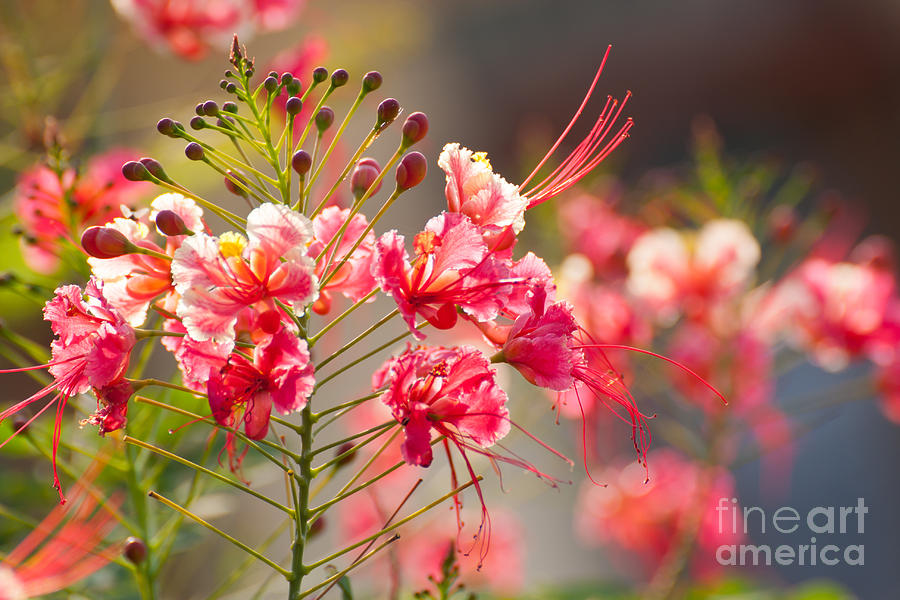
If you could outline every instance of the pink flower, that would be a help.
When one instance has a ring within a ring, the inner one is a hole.
[[[699,517],[700,521],[693,564],[695,572],[708,575],[716,550],[720,545],[739,543],[742,535],[731,530],[731,516],[724,520],[724,526],[720,528],[718,505],[720,498],[729,499],[728,506],[735,510],[741,509],[729,502],[735,492],[734,480],[725,469],[710,469],[682,457],[673,451],[665,449],[653,452],[650,459],[651,473],[647,481],[644,468],[637,464],[611,467],[604,474],[607,487],[583,485],[575,513],[575,531],[585,544],[591,546],[613,544],[637,555],[648,569],[655,569],[673,548],[685,527],[692,527],[693,518]]]
[[[446,212],[429,220],[424,231],[418,234],[414,239],[415,257],[411,265],[404,244],[404,238],[395,231],[384,234],[376,241],[373,273],[382,290],[397,302],[401,314],[411,330],[418,339],[424,339],[424,335],[414,328],[417,313],[439,329],[450,329],[457,321],[457,305],[478,321],[488,321],[498,314],[511,287],[506,277],[508,270],[490,256],[478,230],[465,215]]]
[[[162,338],[161,342],[166,349],[172,353],[182,374],[182,381],[184,386],[196,391],[205,391],[207,383],[213,373],[218,372],[226,363],[234,347],[234,341],[216,342],[211,340],[197,341],[186,335],[182,337],[168,336]],[[187,334],[186,330],[179,320],[167,319],[164,324],[164,329],[170,332]]]
[[[390,360],[386,378],[388,387],[381,399],[392,411],[393,417],[404,426],[405,441],[402,447],[403,457],[409,464],[428,467],[433,458],[430,442],[433,432],[445,436],[460,448],[477,449],[487,448],[506,435],[510,428],[505,392],[497,385],[486,357],[473,348],[413,348]]]
[[[646,226],[631,218],[617,212],[611,200],[587,195],[580,195],[560,205],[559,217],[560,227],[570,249],[588,258],[595,273],[606,280],[624,278],[627,272],[625,263],[627,254],[636,240],[646,230]]]
[[[481,229],[488,247],[493,251],[503,250],[510,246],[525,225],[526,199],[519,195],[517,187],[493,172],[485,153],[474,153],[456,143],[445,144],[438,163],[446,175],[445,193],[449,212],[464,214]]]
[[[101,548],[104,539],[117,525],[113,513],[107,505],[98,503],[98,493],[90,486],[99,469],[96,462],[72,489],[68,503],[56,506],[0,563],[0,600],[23,600],[40,597],[62,590],[89,576],[106,565],[115,558],[118,548],[114,546]],[[118,500],[113,500],[111,504],[118,504]]]
[[[247,230],[249,241],[238,234],[225,234],[216,238],[200,233],[187,237],[174,255],[171,268],[175,289],[182,296],[176,310],[190,336],[197,341],[213,340],[224,343],[234,339],[238,311],[252,305],[260,311],[264,330],[273,334],[280,326],[282,316],[275,300],[291,304],[299,312],[317,296],[317,279],[314,274],[314,262],[307,254],[307,244],[312,238],[312,226],[308,219],[284,205],[263,204],[248,215]]]
[[[113,258],[105,259],[93,257],[87,259],[94,275],[104,281],[104,293],[109,302],[135,327],[142,325],[146,319],[148,308],[153,301],[161,296],[175,293],[171,275],[171,261],[143,254],[127,254]],[[136,246],[172,256],[187,236],[183,235],[167,236],[164,249],[152,241],[149,224],[137,218],[127,218],[117,218],[106,224],[106,228],[118,231]],[[165,210],[174,212],[184,223],[188,230],[200,232],[206,228],[202,218],[202,209],[192,200],[176,193],[168,193],[157,197],[151,204],[150,220],[154,221],[159,213]]]
[[[257,24],[262,30],[271,31],[281,30],[289,27],[296,18],[305,4],[306,0],[252,0],[252,10]]]
[[[835,371],[845,367],[849,360],[865,354],[877,362],[889,362],[900,339],[896,323],[900,323],[900,302],[897,298],[895,277],[891,271],[874,264],[832,261],[822,258],[809,258],[773,292],[763,308],[772,329],[783,328],[795,344],[812,352],[813,358],[824,368]]]
[[[14,203],[17,217],[23,229],[22,248],[26,263],[37,272],[50,273],[58,267],[62,241],[66,241],[75,246],[82,230],[93,225],[101,225],[120,213],[120,205],[134,205],[145,188],[139,183],[128,181],[121,175],[121,164],[133,156],[128,151],[113,150],[92,159],[83,173],[77,175],[74,169],[67,169],[58,175],[48,167],[41,165],[24,172],[19,178]]]
[[[300,410],[306,403],[315,386],[315,380],[306,343],[287,330],[281,329],[268,340],[255,347],[252,362],[238,354],[232,354],[224,367],[218,370],[211,370],[207,388],[210,406],[214,417],[220,424],[235,428],[242,423],[247,436],[253,439],[260,439],[267,435],[271,412],[273,408],[283,415]],[[239,467],[240,459],[234,459],[234,435],[229,433],[226,445],[233,471]]]
[[[628,254],[628,290],[655,310],[662,320],[673,320],[682,309],[692,318],[708,318],[712,308],[746,290],[755,275],[755,268],[760,258],[759,244],[742,221],[720,219],[707,222],[694,237],[669,228],[654,229],[638,238]]]
[[[325,314],[329,311],[331,303],[331,293],[337,292],[354,301],[360,300],[376,287],[376,281],[371,272],[374,255],[375,236],[370,230],[350,257],[320,291],[320,295],[312,309],[321,314]],[[322,254],[326,246],[334,237],[347,220],[351,210],[331,206],[324,209],[313,221],[313,227],[315,238],[308,251],[310,255],[316,257],[316,275],[321,277],[326,266],[330,261],[332,269],[347,254],[369,224],[363,215],[357,213],[350,221],[336,250],[332,247],[327,254]]]
[[[61,286],[56,290],[54,299],[48,301],[44,309],[44,318],[51,323],[51,328],[57,336],[51,344],[51,363],[28,369],[48,368],[55,381],[28,398],[0,412],[0,422],[56,390],[55,396],[27,422],[29,423],[55,403],[57,407],[53,442],[54,486],[60,489],[55,460],[61,429],[63,413],[66,402],[73,395],[87,392],[92,389],[103,389],[118,383],[127,369],[132,348],[136,340],[134,331],[120,314],[111,307],[103,296],[101,283],[92,278],[83,292],[79,287],[72,285]],[[25,370],[15,369],[6,372]]]

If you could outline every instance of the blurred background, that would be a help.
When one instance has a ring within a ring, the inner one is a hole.
[[[867,217],[866,231],[900,239],[896,170],[900,156],[900,4],[889,0],[858,2],[823,0],[728,2],[709,0],[616,2],[535,0],[423,2],[397,0],[320,2],[309,0],[295,24],[284,30],[245,38],[259,65],[267,65],[281,51],[316,36],[327,43],[326,66],[347,68],[353,77],[375,68],[384,74],[384,94],[399,98],[406,112],[425,111],[432,128],[421,150],[431,161],[427,180],[395,215],[401,228],[414,229],[443,207],[443,174],[436,167],[436,155],[447,140],[489,152],[494,169],[517,182],[569,121],[609,44],[613,47],[596,95],[634,93],[626,112],[636,120],[629,139],[604,163],[603,171],[620,177],[626,186],[636,186],[659,169],[689,164],[696,123],[715,125],[724,154],[803,169],[821,191],[834,190]],[[187,121],[196,102],[218,96],[228,35],[201,60],[186,61],[168,51],[149,48],[106,2],[87,1],[3,3],[0,9],[0,41],[7,81],[1,81],[0,196],[8,206],[17,175],[41,156],[45,116],[57,116],[74,157],[113,147],[131,147],[161,159],[176,172],[188,168],[177,144],[155,133],[156,120],[167,115]],[[839,582],[859,598],[900,598],[898,559],[900,475],[892,461],[900,454],[900,429],[884,419],[871,399],[826,409],[794,439],[795,465],[785,495],[769,499],[761,492],[759,460],[750,460],[735,468],[738,495],[745,506],[780,507],[851,506],[864,497],[867,506],[865,566],[731,567],[727,575],[790,583],[825,578]],[[617,579],[624,566],[607,552],[583,549],[573,534],[571,508],[575,490],[545,491],[526,505],[527,585],[591,579]],[[839,378],[824,378],[811,366],[778,381],[777,393],[820,393],[825,405]],[[2,292],[2,317],[8,321],[34,318],[23,330],[50,339],[33,309],[13,293]],[[3,235],[4,268],[21,269],[14,237]],[[807,544],[805,537],[762,537],[758,543]],[[17,398],[31,389],[25,379],[5,397]],[[207,190],[221,184],[208,176]]]

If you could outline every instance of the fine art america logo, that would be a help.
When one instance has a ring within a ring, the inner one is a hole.
[[[716,561],[722,565],[789,565],[810,566],[823,565],[832,566],[841,563],[854,566],[864,565],[864,544],[846,544],[842,545],[817,541],[817,535],[849,534],[864,534],[865,516],[868,512],[863,498],[858,498],[856,506],[845,506],[813,507],[804,514],[794,508],[786,506],[768,512],[760,507],[738,507],[736,498],[720,498],[717,506],[719,534],[741,536],[746,540],[753,534],[778,534],[791,535],[801,533],[809,533],[809,542],[795,545],[785,544],[723,544],[716,550]]]

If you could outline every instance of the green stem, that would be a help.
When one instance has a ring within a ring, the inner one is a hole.
[[[328,331],[354,311],[365,303],[379,292],[381,288],[375,288],[347,309],[341,314],[322,328],[321,330],[314,335],[308,338],[308,344],[310,348]]]
[[[298,596],[299,600],[317,591],[327,585],[331,585],[338,581],[353,569],[360,565],[389,545],[399,539],[400,535],[394,535],[374,549],[360,557],[349,566],[333,575],[322,582],[304,592]]]
[[[314,421],[310,405],[308,402],[301,411],[301,439],[302,447],[301,456],[298,462],[300,473],[298,495],[298,503],[296,507],[296,534],[292,549],[291,573],[289,587],[289,600],[294,600],[300,597],[301,587],[303,578],[309,571],[304,567],[303,562],[304,551],[309,533],[310,518],[311,514],[309,509],[310,487],[315,475],[312,470],[313,451],[312,450]]]
[[[164,450],[146,442],[131,437],[127,435],[123,437],[125,442],[151,451],[170,460],[177,462],[206,475],[218,480],[246,493],[266,502],[288,514],[292,512],[289,508],[255,490],[243,484],[193,462],[180,456]]]
[[[291,573],[267,557],[216,527],[192,512],[156,492],[151,490],[148,494],[148,496],[157,500],[169,507],[177,511],[204,527],[222,537],[247,553],[255,557],[283,575],[288,579]]]
[[[135,449],[126,445],[126,456],[129,466],[127,477],[128,491],[136,514],[138,530],[142,539],[146,542],[147,552],[146,558],[136,567],[135,571],[142,600],[155,600],[156,596],[153,563],[153,549],[149,543],[151,539],[148,508],[143,490],[140,484],[136,468],[137,455]]]
[[[315,371],[319,371],[323,367],[364,339],[399,313],[399,309],[395,309],[356,337],[320,363],[315,366]]]

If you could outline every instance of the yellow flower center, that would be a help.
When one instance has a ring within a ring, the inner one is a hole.
[[[234,232],[226,232],[219,236],[219,241],[218,245],[221,255],[226,258],[233,257],[241,257],[243,251],[247,244],[247,239],[238,233]]]

